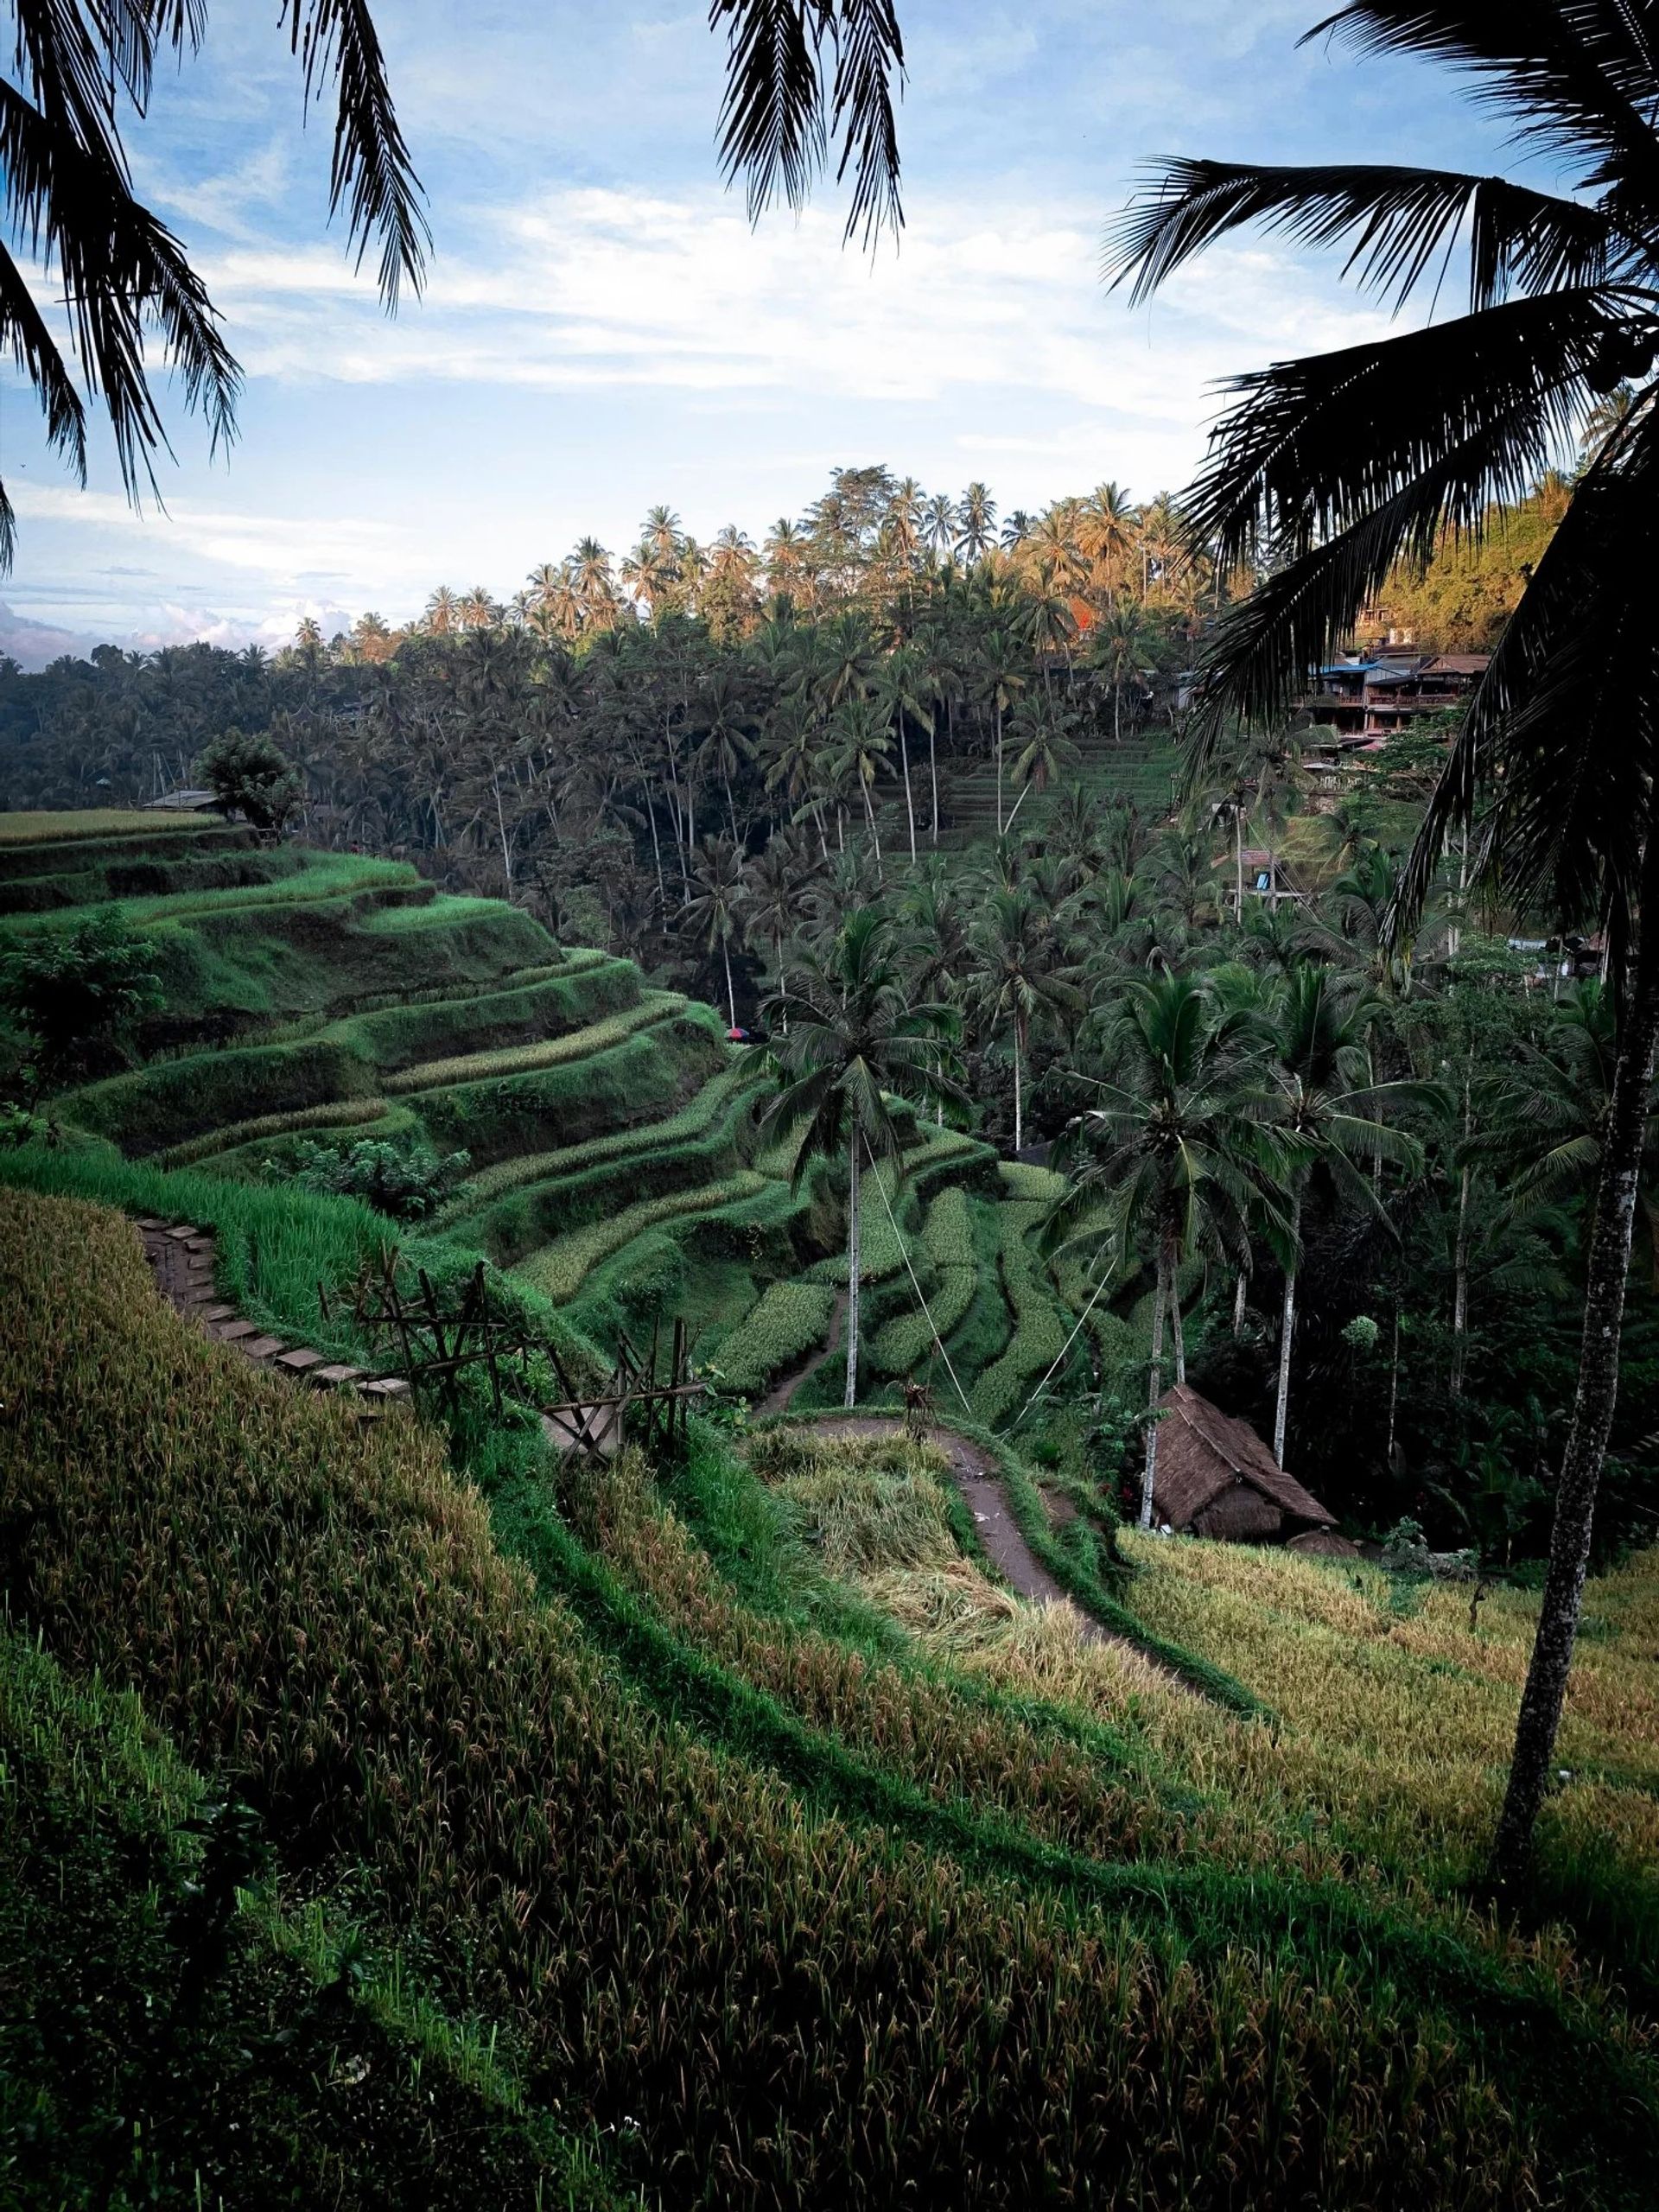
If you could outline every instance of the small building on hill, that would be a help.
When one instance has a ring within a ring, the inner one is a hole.
[[[1154,1519],[1179,1532],[1224,1541],[1281,1543],[1306,1552],[1350,1555],[1356,1548],[1335,1530],[1335,1516],[1279,1465],[1271,1452],[1247,1423],[1222,1412],[1186,1384],[1176,1384],[1160,1399],[1154,1489]]]

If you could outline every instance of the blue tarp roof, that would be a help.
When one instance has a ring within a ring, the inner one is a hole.
[[[1322,676],[1364,673],[1380,665],[1375,661],[1362,662],[1347,662],[1323,666],[1318,671]]]

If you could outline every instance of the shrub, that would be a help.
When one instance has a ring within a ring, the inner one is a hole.
[[[133,929],[113,906],[67,930],[54,931],[16,948],[0,966],[0,1001],[38,1042],[43,1067],[55,1079],[85,1060],[91,1048],[114,1039],[142,1014],[162,1003],[162,984],[155,968],[156,948],[149,938]]]
[[[279,830],[303,798],[305,786],[299,772],[267,734],[246,734],[232,726],[207,747],[196,760],[195,772],[226,817],[238,812],[257,830]]]
[[[415,1221],[428,1219],[454,1190],[470,1161],[464,1150],[442,1156],[419,1139],[400,1142],[364,1138],[344,1148],[301,1140],[295,1148],[295,1178],[307,1189],[359,1198],[397,1220]]]

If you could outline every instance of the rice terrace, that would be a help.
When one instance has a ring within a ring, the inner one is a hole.
[[[1148,18],[1121,0],[726,0],[468,12],[290,0],[270,30],[219,9],[8,0],[0,320],[10,337],[0,602],[0,2207],[29,2212],[1120,2207],[1140,2212],[1642,2212],[1659,2202],[1659,6],[1343,7],[1323,22],[1193,0]]]

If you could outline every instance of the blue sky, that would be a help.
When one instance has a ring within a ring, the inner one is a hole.
[[[1140,498],[1186,481],[1200,458],[1218,377],[1382,329],[1378,311],[1274,240],[1246,239],[1214,252],[1135,313],[1097,283],[1100,233],[1147,159],[1175,152],[1278,161],[1356,159],[1509,167],[1498,130],[1433,71],[1294,45],[1319,8],[1291,0],[901,0],[910,65],[902,119],[907,228],[872,259],[841,245],[842,213],[829,187],[800,223],[779,211],[750,230],[741,197],[721,190],[713,145],[723,63],[702,0],[380,0],[400,113],[429,196],[435,250],[428,293],[389,323],[326,221],[328,128],[315,112],[302,132],[298,76],[274,27],[277,10],[218,3],[203,59],[166,83],[130,142],[140,188],[191,247],[248,376],[238,445],[215,461],[198,423],[177,417],[162,512],[129,510],[105,449],[81,493],[43,448],[16,378],[0,386],[0,462],[21,518],[16,568],[0,585],[0,641],[29,662],[101,637],[144,645],[194,637],[280,644],[308,612],[332,631],[368,607],[405,620],[440,581],[506,593],[589,530],[620,551],[652,501],[668,500],[701,538],[734,521],[755,537],[815,496],[835,463],[881,461],[950,492],[982,477],[1005,511],[1116,478]]]

